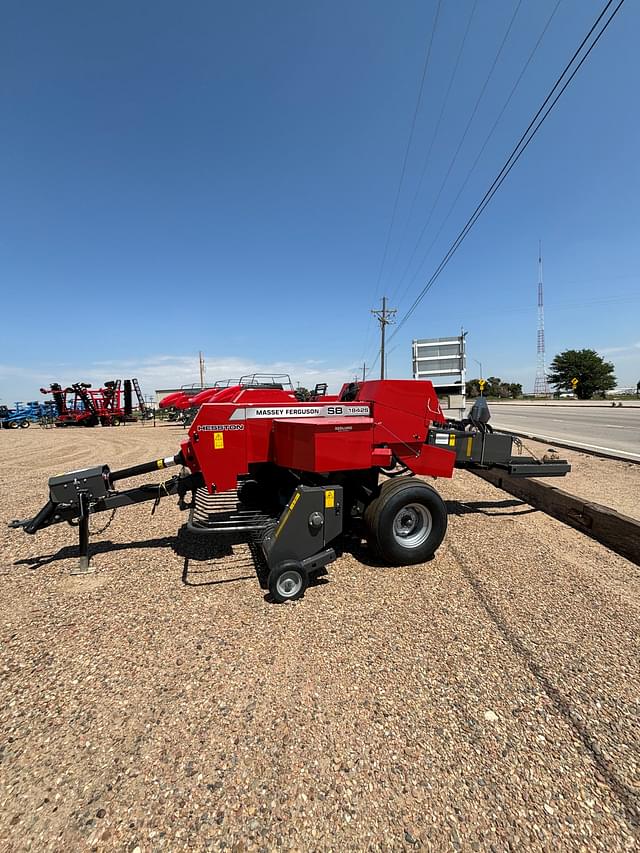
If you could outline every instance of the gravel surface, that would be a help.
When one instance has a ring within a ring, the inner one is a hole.
[[[174,535],[184,518],[170,498],[151,517],[149,504],[118,512],[108,531],[93,540],[95,575],[71,578],[76,532],[63,525],[32,537],[0,527],[0,568],[0,850],[202,850],[378,850],[635,850],[640,839],[640,641],[640,568],[466,472],[457,472],[454,480],[437,484],[450,509],[449,533],[434,560],[422,566],[388,569],[371,563],[365,551],[343,555],[300,602],[279,607],[264,601],[246,545],[217,557],[184,558]],[[184,433],[175,427],[0,433],[0,522],[32,514],[44,503],[48,475],[102,461],[114,467],[172,453]]]
[[[576,496],[610,507],[627,516],[640,520],[640,464],[626,461],[608,459],[560,447],[555,447],[559,457],[570,462],[572,466],[572,472],[564,479],[538,478],[542,481],[558,487]],[[525,445],[524,453],[541,458],[550,449],[554,449],[552,444],[539,442],[528,439],[522,439]]]

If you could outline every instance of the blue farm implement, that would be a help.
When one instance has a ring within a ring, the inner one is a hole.
[[[0,426],[5,429],[28,428],[31,423],[37,423],[51,415],[51,407],[48,403],[42,404],[36,401],[26,403],[16,402],[12,410],[5,406],[0,406]]]

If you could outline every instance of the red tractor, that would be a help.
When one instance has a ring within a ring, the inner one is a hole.
[[[79,522],[81,570],[88,570],[88,522],[90,514],[176,494],[181,508],[190,510],[186,530],[202,535],[244,535],[258,540],[267,570],[266,583],[276,603],[302,597],[311,575],[333,561],[345,533],[365,537],[378,558],[388,565],[420,564],[434,555],[447,530],[447,509],[436,490],[418,476],[451,477],[455,467],[499,467],[516,476],[564,476],[571,468],[565,461],[543,461],[512,455],[514,436],[492,431],[484,401],[475,406],[468,421],[445,421],[431,382],[408,380],[384,380],[345,385],[339,396],[300,403],[286,389],[233,386],[200,408],[177,454],[114,472],[105,465],[50,478],[48,502],[34,518],[11,523],[29,533],[58,522]],[[182,465],[182,472],[159,485],[153,483],[118,492],[116,482],[172,465]]]

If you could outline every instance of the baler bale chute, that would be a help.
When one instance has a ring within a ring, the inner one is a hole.
[[[447,529],[447,508],[435,489],[418,477],[452,477],[455,468],[498,467],[515,476],[564,476],[571,469],[565,460],[541,460],[513,455],[514,435],[491,431],[485,409],[477,406],[466,421],[445,421],[431,382],[411,380],[379,380],[345,385],[338,397],[299,402],[286,389],[234,386],[223,400],[202,404],[177,454],[117,471],[103,465],[50,478],[49,500],[34,518],[11,523],[32,535],[42,528],[65,521],[79,525],[81,570],[88,569],[89,515],[177,494],[180,508],[190,510],[186,529],[201,536],[244,536],[258,542],[268,571],[266,583],[276,603],[302,597],[311,576],[336,558],[343,535],[364,536],[379,560],[390,566],[422,563],[434,555]],[[181,472],[165,481],[119,491],[116,486],[120,481],[174,465],[181,466]]]

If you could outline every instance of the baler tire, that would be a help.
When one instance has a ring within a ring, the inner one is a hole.
[[[423,562],[431,558],[443,540],[447,527],[447,514],[446,507],[439,494],[427,484],[412,477],[407,477],[384,484],[378,497],[365,510],[365,522],[369,545],[375,555],[388,565],[410,565]]]
[[[24,420],[19,423],[20,428],[27,428],[30,426],[30,422],[28,420]]]
[[[18,421],[14,421],[16,420],[9,422],[9,428],[13,429],[17,429],[19,426],[19,425]]]
[[[405,488],[408,484],[423,483],[411,475],[397,478],[393,478],[383,481],[378,488],[376,496],[366,505],[363,516],[368,546],[372,554],[376,557],[381,559],[382,555],[378,544],[377,537],[378,515],[380,506],[388,499],[390,495],[399,489]],[[385,496],[384,501],[381,500],[383,495]]]
[[[308,587],[308,575],[305,569],[298,563],[292,560],[286,560],[269,571],[267,586],[274,602],[281,604],[301,598]]]

